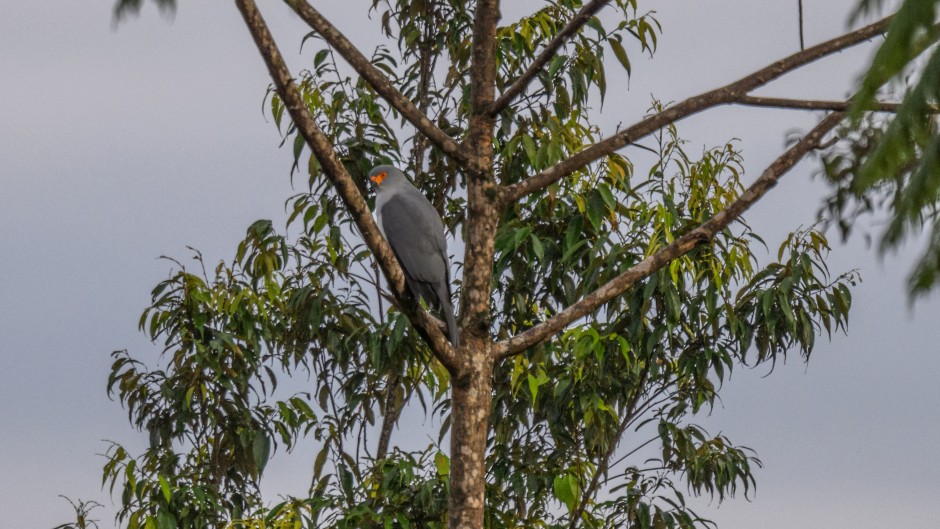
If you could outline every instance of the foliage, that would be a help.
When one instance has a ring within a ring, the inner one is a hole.
[[[94,509],[102,507],[100,503],[93,501],[84,501],[80,499],[75,502],[64,496],[59,496],[70,503],[74,511],[75,517],[75,521],[58,525],[52,529],[99,529],[97,520],[90,518],[90,514]]]
[[[915,295],[925,293],[940,281],[940,218],[937,213],[940,202],[940,132],[937,127],[937,106],[940,101],[940,50],[935,45],[940,35],[936,20],[937,1],[906,0],[896,13],[884,43],[880,46],[853,105],[854,128],[844,134],[856,138],[851,146],[829,156],[825,170],[837,189],[829,202],[830,209],[846,232],[859,211],[870,211],[878,204],[886,202],[891,220],[882,237],[882,250],[895,248],[902,242],[926,229],[929,233],[927,247],[909,280],[910,291]],[[903,102],[897,113],[887,120],[874,120],[863,112],[872,107],[883,85],[894,81],[894,91],[905,91]],[[870,10],[881,2],[865,1],[859,12]]]
[[[450,428],[449,375],[383,294],[377,270],[343,207],[292,123],[284,120],[285,103],[272,92],[266,104],[286,144],[293,146],[294,170],[308,173],[308,190],[288,200],[290,238],[264,219],[251,225],[230,262],[220,262],[208,273],[197,251],[195,273],[184,265],[154,288],[139,327],[163,347],[162,361],[153,368],[125,351],[115,352],[108,389],[128,411],[130,423],[150,436],[150,447],[137,457],[116,443],[108,451],[103,482],[122,497],[119,519],[130,528],[277,527],[444,528],[450,459],[439,446]],[[487,458],[486,527],[696,527],[706,523],[686,504],[685,493],[723,498],[754,490],[755,453],[722,435],[712,435],[693,421],[712,407],[735,365],[771,365],[794,350],[808,360],[818,334],[846,330],[854,273],[832,276],[825,263],[829,243],[816,229],[797,230],[780,244],[774,263],[761,265],[754,249],[764,243],[742,219],[555,338],[497,366]],[[645,171],[626,155],[613,154],[505,210],[495,237],[493,338],[505,338],[544,320],[724,209],[743,192],[741,155],[733,141],[694,154],[672,125],[661,132]],[[592,19],[539,74],[535,87],[500,113],[494,143],[498,178],[509,185],[552,165],[599,139],[592,99],[604,100],[610,66],[630,75],[632,55],[655,52],[660,25],[633,0],[617,0],[615,16]],[[361,178],[376,163],[392,161],[410,167],[457,237],[465,223],[465,177],[440,150],[404,133],[401,119],[362,79],[349,75],[322,44],[298,79],[301,94],[350,173]],[[372,1],[372,11],[396,49],[377,48],[371,60],[443,130],[460,139],[468,121],[471,12],[465,1]],[[560,0],[499,29],[497,88],[506,89],[582,5],[579,0]],[[257,488],[267,461],[277,450],[292,451],[309,435],[316,441],[309,495],[268,505]],[[409,405],[440,426],[434,441],[418,448],[375,446]],[[321,44],[311,33],[304,46]]]
[[[722,497],[753,487],[752,465],[758,463],[748,449],[735,447],[724,437],[712,437],[688,420],[714,403],[719,388],[736,363],[762,364],[796,347],[808,358],[818,330],[844,329],[850,300],[847,287],[856,279],[851,273],[830,282],[823,260],[828,248],[825,238],[813,229],[795,233],[779,247],[778,262],[758,270],[752,243],[761,240],[743,224],[740,230],[722,232],[712,245],[684,256],[564,335],[498,369],[491,460],[490,509],[501,514],[491,527],[561,523],[566,517],[552,509],[552,502],[561,502],[570,512],[580,505],[585,526],[639,526],[661,520],[669,526],[691,527],[698,518],[686,508],[681,488]],[[497,237],[497,270],[503,302],[494,311],[501,316],[500,333],[511,334],[578,298],[723,208],[740,193],[740,158],[732,144],[704,151],[699,159],[690,157],[671,126],[660,139],[658,159],[644,180],[621,178],[610,161],[568,188],[533,199],[507,219]],[[658,441],[662,454],[641,464],[629,457],[616,465],[612,459],[619,444],[630,446],[626,454]],[[603,486],[615,500],[595,500]],[[516,514],[512,505],[526,505],[525,514]]]

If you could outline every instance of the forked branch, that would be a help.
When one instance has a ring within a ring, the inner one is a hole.
[[[522,75],[515,80],[512,84],[490,107],[487,112],[492,118],[505,108],[519,95],[524,92],[530,83],[572,35],[576,34],[595,14],[608,4],[611,0],[592,0],[581,9],[554,37],[534,60]]]
[[[543,189],[564,177],[609,154],[652,133],[669,124],[715,106],[741,102],[748,99],[748,93],[802,66],[865,41],[886,31],[890,22],[890,16],[867,26],[791,55],[723,87],[689,98],[662,111],[646,118],[610,137],[582,150],[553,166],[507,188],[505,200],[514,201],[526,195]]]
[[[711,241],[714,236],[741,215],[775,186],[779,178],[788,171],[808,153],[819,146],[821,139],[841,121],[843,114],[836,112],[828,115],[799,141],[775,160],[739,198],[705,222],[648,257],[639,263],[549,319],[507,340],[497,343],[494,348],[494,354],[500,358],[511,356],[540,343],[561,331],[575,321],[590,314],[612,299],[620,295],[644,279],[701,244]]]
[[[384,74],[380,71],[331,23],[316,9],[304,0],[285,0],[288,5],[315,31],[344,58],[363,79],[423,135],[449,156],[460,162],[467,162],[467,154],[460,144],[431,122],[424,112],[419,109],[417,105],[399,91]]]
[[[404,275],[392,251],[380,233],[369,208],[353,179],[337,156],[331,143],[313,119],[284,61],[262,16],[253,0],[235,0],[258,49],[264,59],[276,88],[299,132],[311,149],[351,215],[366,244],[375,257],[383,271],[393,293],[401,306],[409,308],[405,313],[419,332],[428,342],[439,361],[451,371],[455,366],[455,354],[448,341],[432,317],[406,296]]]

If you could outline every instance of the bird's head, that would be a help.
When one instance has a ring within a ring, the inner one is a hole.
[[[372,169],[369,174],[369,179],[374,183],[377,188],[383,184],[386,180],[394,182],[400,179],[405,179],[404,174],[397,168],[391,165],[379,165]]]

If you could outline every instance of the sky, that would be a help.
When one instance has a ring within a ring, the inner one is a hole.
[[[268,74],[233,4],[184,0],[173,17],[159,14],[153,6],[115,28],[111,16],[112,0],[49,3],[0,0],[0,439],[0,518],[7,527],[48,528],[70,520],[71,507],[57,495],[103,503],[94,513],[103,529],[112,527],[115,504],[100,484],[107,439],[142,448],[146,439],[128,425],[126,413],[104,393],[112,351],[122,349],[154,362],[159,351],[136,327],[152,287],[173,269],[163,254],[186,260],[197,247],[210,263],[231,258],[247,227],[257,218],[271,218],[283,226],[285,200],[294,193],[289,176],[292,157],[261,110]],[[758,493],[750,500],[696,501],[700,513],[725,529],[925,527],[933,525],[932,506],[940,495],[940,458],[935,449],[940,430],[940,393],[935,390],[940,357],[936,354],[938,295],[910,304],[904,289],[905,276],[919,248],[916,242],[882,259],[857,236],[843,245],[833,233],[834,250],[829,262],[834,272],[858,268],[864,281],[856,290],[848,335],[820,341],[808,366],[795,356],[774,371],[737,369],[721,391],[722,403],[702,423],[757,451],[765,466],[757,471]],[[641,118],[653,97],[672,102],[727,83],[798,49],[796,0],[678,0],[654,3],[663,29],[654,61],[633,56],[633,79],[611,77],[600,123],[608,132]],[[738,137],[749,179],[755,177],[784,147],[787,134],[812,127],[819,114],[726,106],[682,121],[679,132],[695,145],[716,145]],[[825,188],[814,176],[819,164],[801,163],[747,217],[773,248],[794,227],[813,224]],[[875,47],[864,45],[803,69],[761,90],[759,94],[838,99],[849,92]],[[807,45],[844,32],[852,0],[804,0]],[[294,72],[312,58],[298,49],[306,29],[281,2],[259,2]],[[311,453],[274,458],[262,479],[267,499],[303,491]],[[376,26],[361,23],[370,1],[315,1],[353,41],[367,48],[379,42]],[[519,3],[505,2],[504,22],[522,11]]]

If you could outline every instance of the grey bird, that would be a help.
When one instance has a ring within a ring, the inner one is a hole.
[[[429,201],[410,181],[402,171],[391,165],[380,165],[371,170],[369,177],[376,187],[375,212],[379,228],[389,244],[404,272],[408,289],[416,299],[423,298],[429,306],[440,311],[445,319],[450,341],[455,348],[458,344],[457,326],[451,299],[450,268],[447,252],[444,227],[441,217]]]

